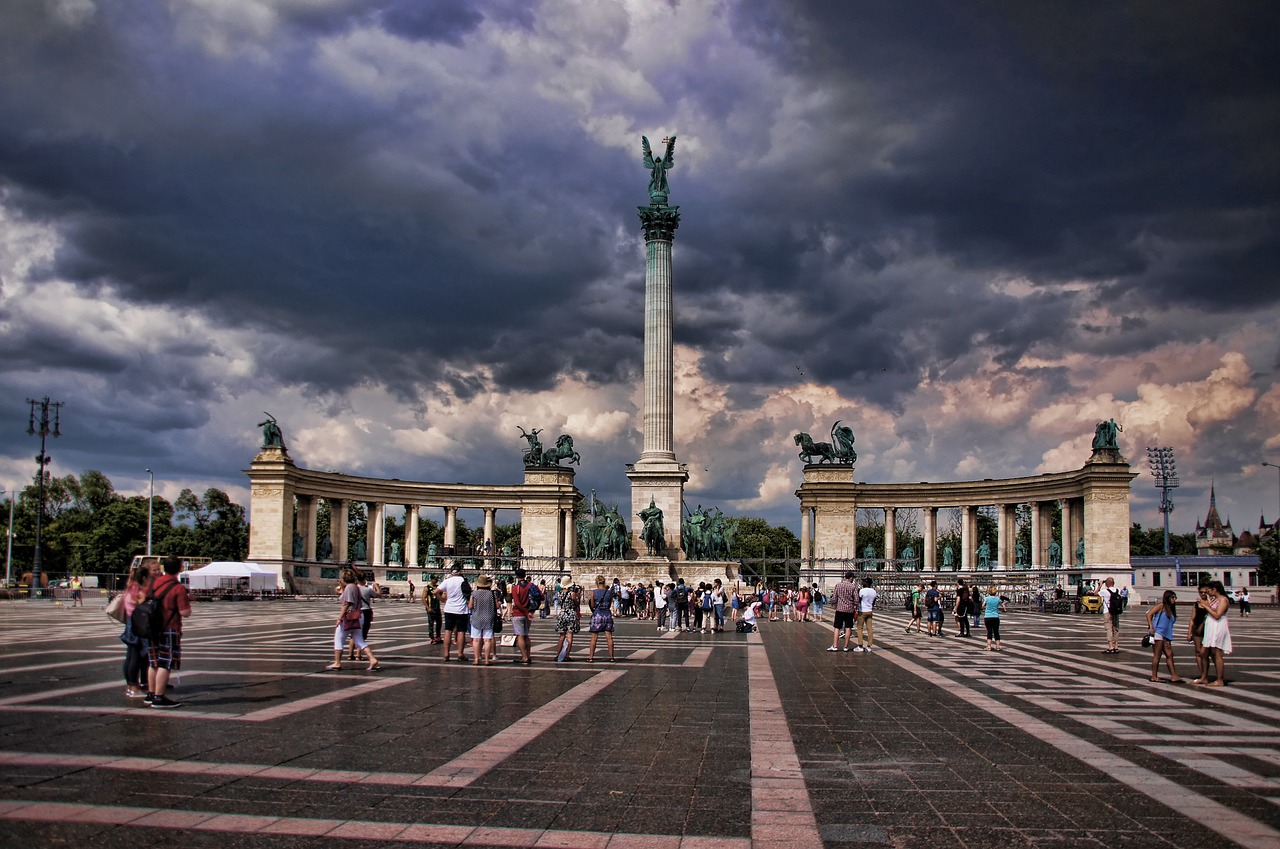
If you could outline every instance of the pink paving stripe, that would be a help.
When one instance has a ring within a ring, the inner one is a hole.
[[[57,822],[70,821],[169,829],[179,822],[185,830],[207,832],[274,834],[453,845],[490,845],[571,849],[631,849],[642,846],[649,849],[753,849],[749,840],[702,837],[680,837],[506,828],[472,828],[466,826],[253,816],[191,811],[16,801],[0,802],[0,821]]]
[[[500,732],[489,736],[488,740],[436,769],[413,784],[420,786],[438,786],[459,787],[468,785],[490,770],[516,753],[505,735]],[[623,676],[621,671],[608,671],[597,674],[517,721],[527,745],[565,716],[582,705],[592,697]]]
[[[711,655],[712,648],[708,647],[701,647],[693,650],[682,665],[683,667],[694,668],[704,668]]]
[[[751,844],[754,849],[822,849],[823,844],[792,737],[787,724],[780,697],[759,632],[747,634],[748,645],[762,649],[748,666],[749,704],[749,722],[751,746],[752,806],[752,833]]]
[[[414,680],[409,678],[378,678],[346,689],[333,691],[244,714],[236,718],[243,721],[262,722],[269,721],[372,692]]]
[[[1280,845],[1280,831],[1114,754],[1099,746],[1060,729],[954,681],[945,680],[946,690],[971,704],[1097,769],[1118,781],[1248,849],[1274,849]],[[936,674],[907,659],[885,652],[878,656],[933,684],[939,683]]]

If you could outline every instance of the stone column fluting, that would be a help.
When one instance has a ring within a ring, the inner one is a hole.
[[[644,375],[642,423],[643,444],[640,458],[628,471],[632,492],[632,548],[645,558],[647,550],[642,538],[643,526],[638,514],[652,503],[662,511],[665,538],[662,557],[671,560],[683,559],[681,524],[683,513],[683,487],[689,478],[687,470],[676,459],[673,442],[674,355],[673,346],[672,241],[680,220],[678,207],[655,201],[650,206],[638,208],[646,245],[645,305],[644,310]]]

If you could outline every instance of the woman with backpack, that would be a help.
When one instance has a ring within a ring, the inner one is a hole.
[[[1150,681],[1155,682],[1161,681],[1158,675],[1160,660],[1162,656],[1166,659],[1170,674],[1170,683],[1183,683],[1175,668],[1172,646],[1174,627],[1176,620],[1176,593],[1172,590],[1165,590],[1160,605],[1153,606],[1148,612],[1147,617],[1149,633],[1152,639],[1153,654]]]
[[[145,599],[152,576],[150,567],[146,565],[137,565],[131,571],[124,592],[124,630],[120,638],[126,644],[126,653],[123,670],[126,686],[125,695],[130,698],[141,698],[147,695],[147,641],[144,635],[134,635],[131,625],[131,616],[136,605]]]

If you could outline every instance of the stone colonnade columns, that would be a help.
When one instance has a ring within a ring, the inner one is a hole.
[[[386,503],[370,502],[368,516],[368,532],[366,542],[366,562],[372,566],[384,566],[385,535],[386,527]]]
[[[884,507],[885,520],[884,533],[884,556],[886,561],[895,559],[897,555],[896,536],[896,511],[894,507]]]
[[[971,505],[963,505],[961,508],[962,512],[961,523],[961,550],[960,571],[973,571],[975,564],[975,548],[974,544],[975,532],[975,508]]]
[[[1075,524],[1075,513],[1072,507],[1072,499],[1062,499],[1062,539],[1061,546],[1064,566],[1075,566],[1075,556],[1076,542],[1079,532]]]
[[[344,499],[329,499],[330,509],[330,539],[333,562],[344,563],[348,560],[349,548],[349,539],[348,535],[349,527],[349,502]]]
[[[312,562],[316,556],[317,514],[317,498],[307,495],[300,495],[296,497],[297,509],[296,514],[297,532],[302,536],[303,544],[302,558]]]
[[[807,505],[801,507],[801,516],[800,557],[803,564],[807,566],[812,566],[810,559],[812,550],[811,545],[811,536],[812,532],[811,517],[813,509]]]
[[[1007,570],[1013,568],[1016,559],[1014,554],[1016,545],[1016,505],[1003,503],[998,505],[997,529],[998,545],[998,564],[1000,569]]]
[[[444,509],[445,513],[444,544],[446,551],[451,550],[456,546],[456,523],[457,507],[446,506]]]
[[[936,559],[937,537],[937,507],[923,507],[924,526],[923,539],[922,566],[923,570],[935,570],[937,566]]]
[[[406,532],[404,563],[410,567],[415,567],[419,565],[419,553],[420,505],[410,504],[406,506],[406,520],[405,524]]]
[[[567,558],[571,558],[575,556],[575,549],[576,537],[574,511],[570,509],[563,510],[563,530],[561,556]]]
[[[1041,567],[1047,564],[1047,544],[1044,540],[1042,521],[1042,506],[1040,501],[1031,501],[1030,506],[1030,544],[1029,559],[1031,567]]]
[[[483,534],[482,544],[494,541],[496,530],[496,508],[484,507]],[[496,550],[496,542],[494,544]]]

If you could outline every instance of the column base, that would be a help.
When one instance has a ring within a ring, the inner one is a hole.
[[[648,552],[642,536],[643,522],[639,517],[640,512],[648,507],[651,501],[662,511],[665,536],[665,546],[660,558],[670,561],[678,561],[686,559],[682,547],[683,487],[690,477],[683,464],[675,461],[641,460],[628,468],[627,476],[631,482],[632,494],[632,506],[630,519],[632,548],[640,559],[655,560]]]

